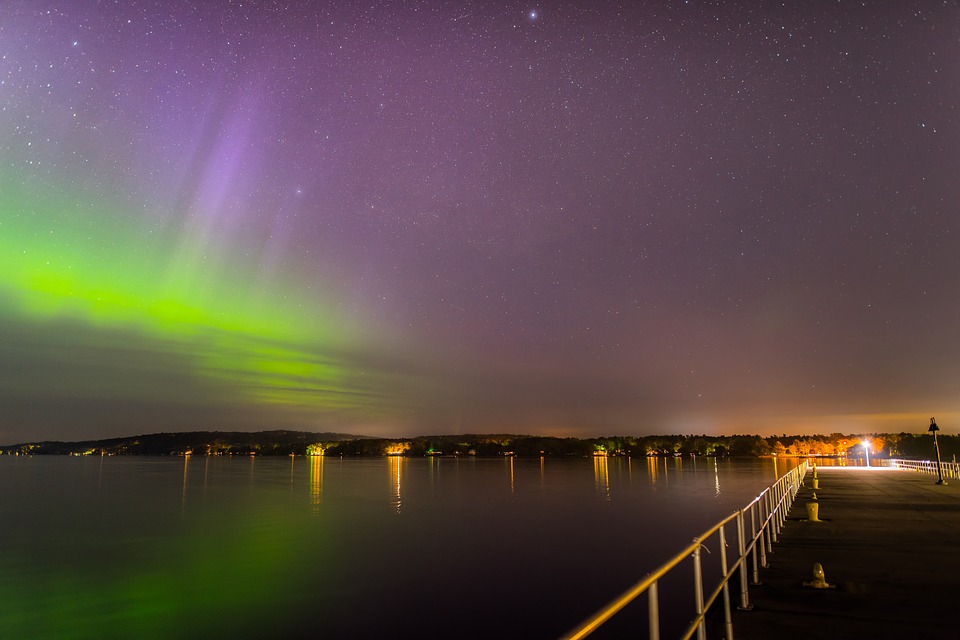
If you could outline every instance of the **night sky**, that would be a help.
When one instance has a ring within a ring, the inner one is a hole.
[[[277,429],[328,430],[383,436],[481,432],[565,435],[923,431],[933,415],[947,434],[960,427],[960,11],[954,2],[550,2],[460,1],[212,2],[75,1],[0,4],[0,444],[43,439],[86,439],[160,431]]]

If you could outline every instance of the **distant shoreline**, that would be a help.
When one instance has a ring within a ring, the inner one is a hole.
[[[776,436],[742,435],[722,436],[696,435],[609,436],[594,438],[569,438],[508,434],[470,434],[419,436],[411,438],[378,438],[340,433],[279,430],[255,432],[230,432],[208,431],[151,434],[96,440],[70,442],[44,441],[21,443],[0,447],[1,455],[267,455],[281,456],[298,455],[360,457],[396,456],[415,457],[431,456],[452,457],[466,456],[487,457],[593,456],[606,457],[766,457],[864,457],[864,442],[870,442],[870,455],[877,458],[894,457],[929,458],[933,452],[933,439],[929,434],[780,435]],[[960,436],[942,435],[938,438],[942,454],[946,460],[960,453]]]

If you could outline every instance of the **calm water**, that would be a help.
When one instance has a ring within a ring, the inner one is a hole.
[[[741,507],[787,469],[782,462],[698,459],[431,459],[48,457],[0,457],[3,493],[0,536],[0,636],[15,638],[320,638],[420,637],[425,638],[553,638],[565,632],[679,550],[711,524]],[[667,618],[673,608],[662,594]]]

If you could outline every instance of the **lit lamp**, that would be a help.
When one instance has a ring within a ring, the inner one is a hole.
[[[869,456],[870,440],[865,440],[861,443],[865,450],[866,462],[866,466],[870,468]]]
[[[930,425],[928,431],[933,433],[935,447],[937,459],[937,466],[938,480],[936,484],[941,485],[947,484],[943,479],[941,465],[941,460],[937,436],[939,428],[935,421],[935,418],[930,418]]]

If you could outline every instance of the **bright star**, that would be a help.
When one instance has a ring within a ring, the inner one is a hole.
[[[536,20],[539,16],[539,12],[534,9],[529,11],[528,16],[530,20]]]

